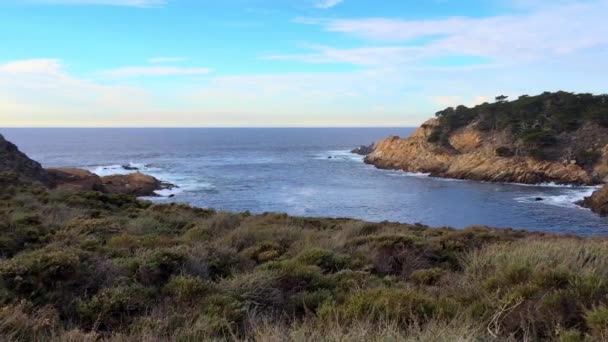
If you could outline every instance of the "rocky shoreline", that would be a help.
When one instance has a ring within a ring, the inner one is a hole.
[[[492,148],[483,146],[484,135],[472,129],[463,129],[452,136],[450,142],[459,148],[447,148],[428,141],[437,123],[437,119],[430,119],[407,138],[392,136],[367,147],[363,146],[350,152],[365,155],[364,162],[381,169],[402,170],[408,172],[427,173],[434,177],[493,182],[532,184],[549,183],[577,185],[598,185],[597,175],[592,175],[572,161],[555,162],[541,161],[528,157],[498,157]],[[608,216],[608,184],[576,204],[589,209],[603,216]],[[600,171],[607,167],[600,163],[607,161],[608,157],[605,153],[595,169]]]
[[[156,192],[161,190],[174,189],[175,185],[161,181],[152,176],[137,172],[128,174],[120,174],[101,177],[87,170],[76,168],[53,168],[45,169],[37,162],[29,158],[13,144],[0,135],[0,178],[9,179],[13,182],[32,182],[39,183],[48,188],[74,192],[87,191],[97,191],[105,193],[130,195],[138,197],[154,197],[159,196]]]

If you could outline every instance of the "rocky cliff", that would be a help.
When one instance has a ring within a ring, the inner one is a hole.
[[[4,179],[8,179],[14,182],[39,182],[46,185],[50,185],[49,175],[38,162],[34,161],[29,158],[17,148],[17,146],[8,141],[0,134],[0,178]]]
[[[380,168],[399,169],[410,172],[429,173],[433,176],[496,182],[538,183],[549,182],[576,184],[597,184],[608,180],[608,127],[603,117],[592,119],[585,115],[585,106],[578,104],[581,112],[572,115],[562,114],[557,120],[554,116],[564,110],[559,102],[579,98],[577,94],[546,93],[532,98],[528,97],[509,103],[486,104],[473,108],[460,107],[456,109],[450,108],[437,114],[437,118],[428,120],[410,136],[404,139],[394,136],[376,143],[374,151],[367,156],[365,161]],[[593,97],[578,101],[601,101]],[[602,113],[608,119],[608,109]]]
[[[75,168],[63,168],[45,169],[37,162],[32,160],[18,149],[15,145],[6,140],[0,134],[0,186],[18,183],[38,183],[50,188],[68,191],[97,191],[107,193],[126,194],[136,196],[156,196],[155,190],[170,189],[175,185],[162,182],[154,177],[138,173],[100,177],[86,170]]]
[[[604,185],[601,189],[593,193],[591,196],[587,197],[578,203],[580,205],[584,207],[588,208],[597,213],[603,216],[608,216],[608,185]]]

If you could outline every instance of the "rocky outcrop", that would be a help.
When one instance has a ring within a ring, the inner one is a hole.
[[[374,151],[375,147],[375,144],[373,143],[369,145],[362,145],[350,151],[351,153],[360,155],[365,156],[370,154]]]
[[[133,174],[121,175],[114,175],[101,177],[101,180],[107,192],[126,194],[140,197],[145,196],[156,196],[158,195],[154,192],[158,190],[169,189],[176,187],[171,184],[162,182],[154,177],[140,173],[131,173]]]
[[[608,185],[604,185],[602,188],[596,191],[590,196],[577,203],[582,206],[588,208],[597,213],[603,216],[608,216]]]
[[[557,161],[540,160],[526,156],[514,156],[512,150],[518,149],[507,133],[498,131],[482,131],[477,129],[474,122],[457,130],[450,135],[448,143],[434,142],[431,136],[439,123],[437,119],[432,119],[426,122],[409,137],[404,139],[392,136],[377,143],[374,151],[365,158],[365,162],[386,169],[399,169],[410,172],[429,173],[434,176],[451,178],[498,182],[534,183],[549,182],[576,184],[595,184],[608,175],[608,167],[602,167],[600,162],[590,171],[580,166],[577,161],[568,159]],[[602,159],[608,162],[608,148]]]
[[[74,168],[62,168],[58,169],[47,169],[52,178],[55,188],[67,191],[97,191],[116,194],[123,194],[141,197],[157,196],[156,191],[175,187],[174,185],[162,182],[154,177],[139,173],[135,173],[123,175],[113,175],[101,177],[86,170]]]
[[[123,175],[114,175],[102,177],[86,170],[75,168],[57,168],[45,169],[37,162],[18,150],[16,146],[6,140],[0,134],[0,186],[21,182],[30,183],[39,183],[47,187],[67,191],[96,191],[108,193],[126,194],[140,197],[149,196],[157,196],[155,191],[175,188],[172,184],[162,182],[151,176],[139,173]]]
[[[48,173],[46,172],[38,162],[32,160],[23,153],[13,144],[0,135],[0,178],[9,179],[14,182],[36,182],[51,186]]]
[[[106,192],[106,188],[105,188],[101,178],[97,175],[86,170],[74,168],[57,168],[53,169],[47,169],[47,171],[50,175],[53,181],[54,187],[61,190],[70,191],[95,191]]]

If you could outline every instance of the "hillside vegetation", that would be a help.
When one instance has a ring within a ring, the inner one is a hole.
[[[0,188],[0,333],[2,340],[109,341],[197,341],[202,340],[295,341],[479,341],[508,340],[605,341],[608,337],[608,246],[607,241],[476,227],[461,230],[392,223],[370,223],[349,219],[304,218],[278,214],[225,213],[179,205],[158,205],[121,195],[92,192],[66,193],[26,185],[18,186],[7,180]]]
[[[513,135],[513,150],[506,146],[496,153],[506,156],[517,154],[531,156],[540,159],[553,159],[561,157],[567,157],[578,160],[582,166],[591,166],[600,158],[601,154],[598,148],[606,145],[608,138],[592,141],[575,141],[578,150],[570,151],[571,156],[566,156],[562,153],[567,143],[572,142],[568,134],[580,129],[585,124],[597,125],[599,127],[608,128],[608,95],[577,94],[560,91],[555,93],[546,92],[536,96],[530,96],[524,95],[513,101],[508,101],[506,96],[498,96],[495,103],[486,103],[470,108],[465,106],[451,107],[435,113],[440,122],[433,135],[428,138],[433,142],[448,142],[450,134],[459,128],[475,123],[475,128],[482,131],[490,131],[494,130],[505,131]]]

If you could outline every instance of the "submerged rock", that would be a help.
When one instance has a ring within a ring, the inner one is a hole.
[[[127,165],[123,165],[121,166],[124,170],[131,171],[139,171],[139,168],[137,167],[126,164]]]
[[[580,206],[588,208],[597,213],[603,216],[608,216],[608,185],[604,185],[602,188],[596,191],[590,196],[585,198],[577,203]]]

